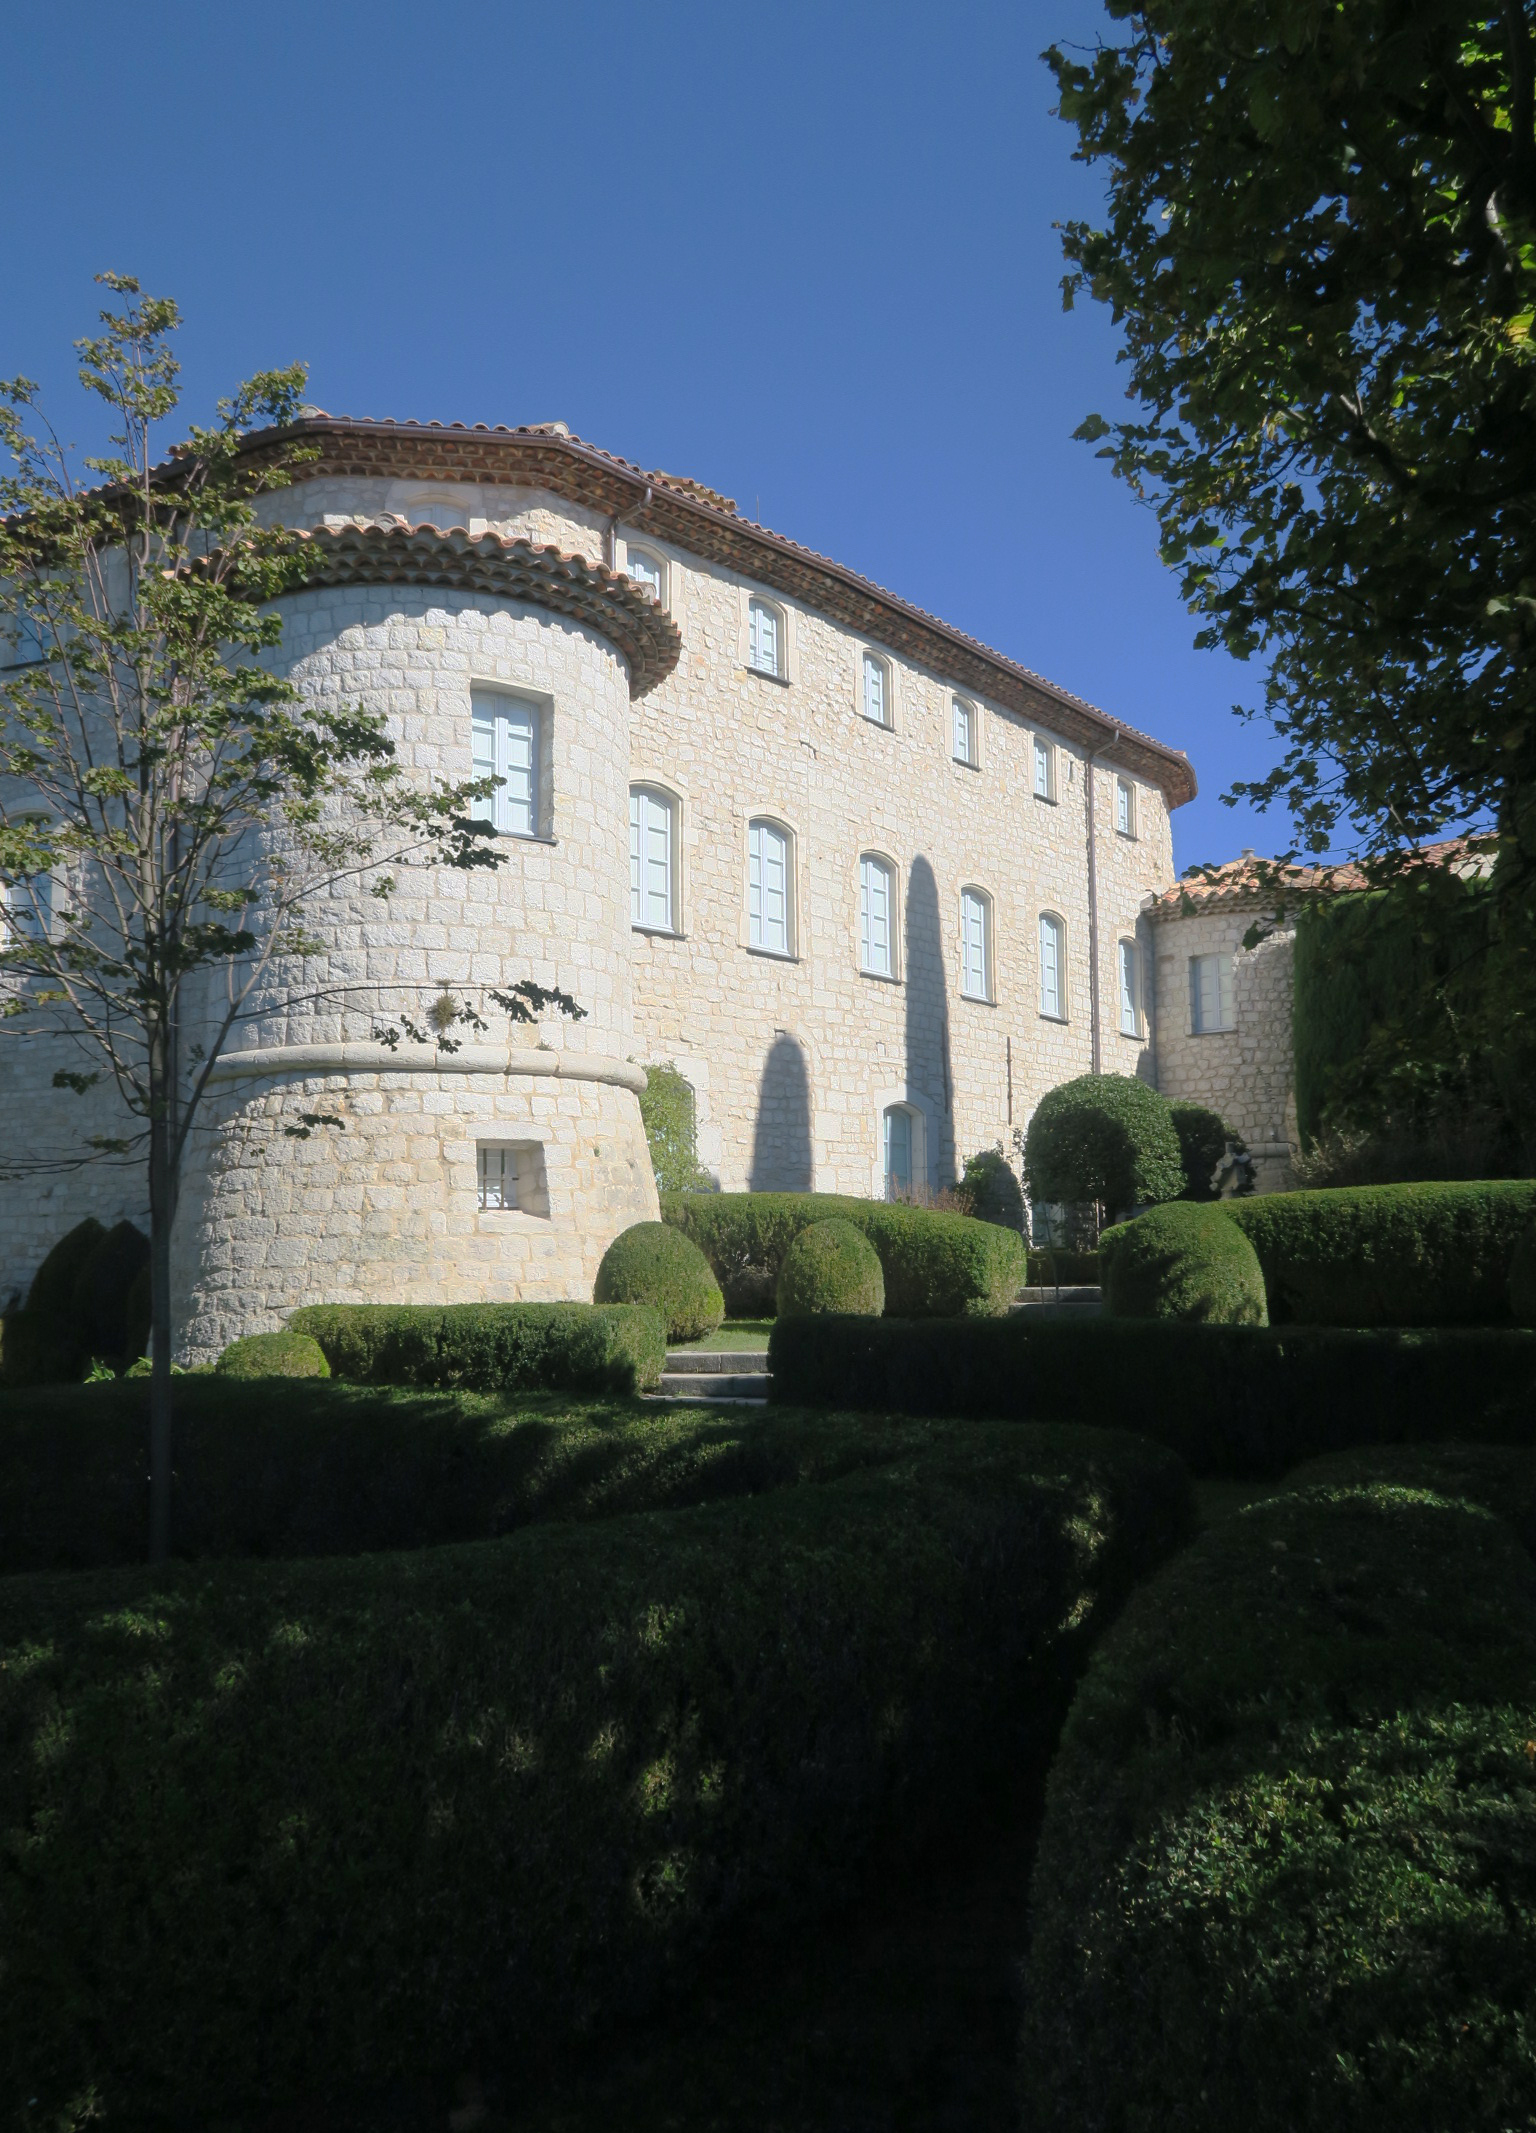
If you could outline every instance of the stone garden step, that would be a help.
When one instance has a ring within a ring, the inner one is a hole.
[[[767,1371],[767,1348],[757,1349],[705,1350],[685,1349],[668,1352],[666,1362],[667,1373],[740,1374],[755,1374]]]
[[[1080,1316],[1098,1314],[1102,1308],[1101,1288],[1096,1285],[1063,1285],[1059,1290],[1052,1285],[1027,1286],[1021,1291],[1010,1309],[1017,1312],[1026,1311],[1061,1316]]]
[[[726,1401],[735,1404],[766,1404],[770,1382],[767,1366],[767,1348],[756,1350],[677,1350],[668,1352],[666,1367],[654,1397],[678,1404]]]

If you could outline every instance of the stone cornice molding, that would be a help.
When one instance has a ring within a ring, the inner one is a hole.
[[[360,1041],[296,1044],[254,1048],[221,1054],[209,1068],[209,1082],[297,1075],[308,1077],[356,1074],[474,1074],[606,1083],[642,1094],[649,1079],[643,1067],[610,1055],[466,1044],[451,1053],[437,1047]]]
[[[615,647],[627,661],[631,699],[644,696],[675,669],[681,652],[681,635],[675,623],[645,589],[601,564],[524,540],[411,525],[404,520],[300,531],[302,573],[294,589],[338,585],[412,585],[484,594],[564,614],[578,620]]]
[[[350,477],[509,485],[551,492],[793,598],[941,677],[945,684],[986,698],[1160,787],[1173,807],[1192,799],[1198,787],[1187,758],[847,568],[739,515],[730,501],[685,478],[646,471],[548,425],[514,429],[364,420],[314,414],[284,428],[252,433],[245,450],[258,464],[301,442],[318,455],[296,472],[298,482]]]

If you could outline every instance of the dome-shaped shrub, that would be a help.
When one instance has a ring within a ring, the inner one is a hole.
[[[214,1366],[215,1374],[242,1379],[276,1377],[329,1378],[330,1369],[319,1343],[309,1336],[289,1331],[276,1331],[244,1337],[233,1342],[222,1352]]]
[[[1152,1209],[1131,1222],[1104,1232],[1099,1242],[1105,1309],[1114,1317],[1174,1319],[1219,1324],[1268,1324],[1268,1310],[1260,1260],[1244,1232],[1220,1208],[1174,1201]]]
[[[1174,1200],[1183,1190],[1186,1176],[1168,1099],[1135,1077],[1103,1073],[1083,1075],[1048,1092],[1034,1113],[1025,1140],[1025,1172],[1032,1200],[1047,1203],[1099,1202],[1111,1210],[1127,1210],[1146,1203]]]
[[[659,1309],[665,1321],[669,1340],[692,1340],[713,1331],[724,1317],[724,1302],[719,1286],[701,1250],[679,1230],[659,1221],[639,1223],[622,1232],[609,1246],[598,1269],[593,1295],[596,1304],[644,1304]]]
[[[1536,1228],[1525,1232],[1517,1244],[1512,1259],[1508,1280],[1508,1292],[1512,1319],[1518,1325],[1536,1327]]]
[[[1017,1176],[999,1147],[967,1157],[963,1175],[955,1189],[957,1210],[964,1215],[1021,1233],[1024,1225],[1024,1206],[1022,1192]]]
[[[1213,1178],[1230,1145],[1240,1152],[1246,1152],[1246,1145],[1215,1111],[1195,1103],[1175,1102],[1171,1106],[1171,1118],[1179,1144],[1186,1182],[1180,1197],[1190,1202],[1209,1203],[1219,1198]]]
[[[885,1287],[880,1259],[862,1231],[851,1221],[835,1218],[813,1224],[802,1230],[788,1249],[780,1271],[777,1290],[778,1315],[785,1318],[826,1313],[878,1316],[884,1311]]]

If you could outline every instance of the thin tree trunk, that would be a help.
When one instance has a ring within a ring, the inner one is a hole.
[[[172,1472],[170,1243],[175,1206],[175,1187],[169,1095],[169,1043],[163,1026],[152,1035],[150,1051],[150,1156],[149,1160],[151,1303],[150,1462],[150,1561],[164,1562],[170,1553]]]

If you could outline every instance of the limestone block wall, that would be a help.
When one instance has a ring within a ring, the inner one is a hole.
[[[1244,936],[1262,914],[1249,903],[1183,916],[1153,918],[1157,980],[1157,1083],[1169,1098],[1197,1102],[1217,1111],[1247,1142],[1255,1161],[1259,1190],[1285,1190],[1293,1183],[1291,1161],[1298,1142],[1294,1096],[1292,1021],[1294,928],[1276,927],[1250,951],[1242,946]],[[1191,958],[1211,953],[1232,956],[1235,1029],[1196,1035],[1192,1026],[1189,966]]]
[[[752,673],[745,663],[747,585],[676,550],[667,553],[670,602],[685,643],[678,671],[632,710],[632,774],[673,794],[681,814],[680,933],[633,935],[636,1039],[646,1060],[674,1059],[699,1092],[701,1156],[728,1189],[804,1186],[862,1194],[881,1189],[881,1116],[889,1103],[907,1103],[921,1116],[929,1182],[943,1182],[969,1154],[1023,1126],[1047,1089],[1092,1064],[1084,753],[1058,741],[1056,803],[1033,796],[1033,724],[977,697],[981,740],[975,767],[952,760],[951,687],[876,644],[893,673],[894,715],[888,730],[860,713],[862,638],[775,595],[790,627],[787,682]],[[1113,773],[1095,772],[1102,1063],[1110,1071],[1146,1070],[1145,1019],[1135,1039],[1118,1035],[1116,946],[1135,935],[1147,890],[1171,879],[1171,833],[1163,794],[1140,784],[1135,839],[1115,835]],[[793,960],[753,953],[747,936],[747,825],[761,814],[793,832],[799,924]],[[875,851],[895,866],[900,924],[895,981],[859,972],[859,857]],[[962,996],[959,895],[972,884],[993,899],[992,1001]],[[1039,917],[1049,910],[1066,925],[1067,1019],[1040,1014]]]
[[[787,680],[766,678],[746,666],[749,581],[648,534],[634,538],[666,565],[666,600],[684,641],[676,673],[630,708],[630,776],[669,791],[679,807],[678,934],[631,934],[635,1058],[675,1061],[697,1090],[700,1157],[727,1189],[799,1185],[862,1193],[881,1189],[882,1113],[893,1102],[913,1108],[930,1183],[950,1177],[966,1155],[1022,1127],[1048,1088],[1092,1066],[1085,752],[1046,732],[1058,751],[1055,803],[1033,796],[1033,722],[975,695],[980,733],[975,767],[952,760],[950,685],[869,639],[890,668],[893,702],[889,730],[860,715],[860,663],[867,640],[774,590],[768,593],[787,625]],[[594,513],[548,492],[491,484],[354,478],[299,483],[276,503],[297,524],[365,522],[385,512],[529,538],[624,565],[629,537]],[[1147,986],[1133,1037],[1120,1031],[1118,942],[1137,938],[1141,904],[1172,878],[1171,827],[1163,792],[1136,780],[1135,836],[1116,833],[1114,767],[1099,762],[1094,777],[1101,1064],[1107,1071],[1151,1072]],[[790,961],[751,952],[747,937],[747,825],[764,814],[793,834],[798,938]],[[870,850],[895,866],[900,922],[896,979],[867,977],[858,968],[858,862]],[[993,898],[992,1000],[976,1003],[960,992],[959,896],[969,885]],[[1040,1014],[1039,917],[1050,910],[1065,922],[1066,1020]]]

